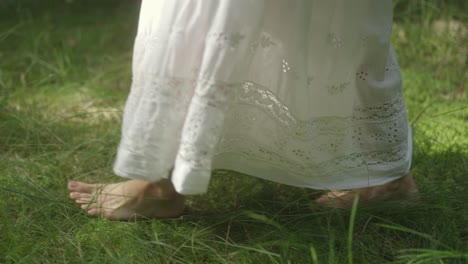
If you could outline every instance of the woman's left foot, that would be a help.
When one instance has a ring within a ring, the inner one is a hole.
[[[315,202],[326,207],[339,208],[352,208],[353,203],[356,192],[359,194],[359,206],[365,205],[374,202],[406,201],[416,201],[419,197],[417,187],[415,181],[409,173],[401,178],[389,183],[383,185],[350,190],[351,191],[331,191],[321,196],[315,200]]]

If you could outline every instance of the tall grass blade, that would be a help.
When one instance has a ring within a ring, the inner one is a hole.
[[[318,258],[317,252],[314,246],[311,243],[310,248],[310,250],[312,261],[313,264],[317,264],[319,263]]]
[[[352,248],[353,236],[355,220],[359,198],[359,193],[355,193],[355,196],[353,202],[348,232],[347,249],[348,263],[351,264],[353,263],[353,253]]]

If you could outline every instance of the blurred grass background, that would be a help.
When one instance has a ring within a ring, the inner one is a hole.
[[[216,171],[208,195],[189,198],[187,214],[180,219],[133,222],[116,222],[88,218],[68,197],[66,186],[67,180],[115,181],[111,168],[120,134],[120,120],[131,79],[131,53],[138,20],[139,1],[111,0],[88,1],[30,0],[0,0],[0,263],[242,263],[348,263],[348,247],[347,240],[350,214],[348,210],[311,211],[311,201],[319,192],[289,187],[226,171]],[[468,37],[468,1],[395,0],[393,41],[402,69],[409,116],[413,128],[415,149],[412,170],[420,189],[422,199],[418,207],[404,209],[385,207],[357,210],[351,251],[355,263],[468,263],[468,177],[468,106],[466,97]]]

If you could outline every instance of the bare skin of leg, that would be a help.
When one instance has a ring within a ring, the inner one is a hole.
[[[70,197],[92,216],[99,216],[113,220],[127,220],[139,218],[168,218],[180,216],[184,209],[185,197],[176,192],[170,180],[164,179],[155,183],[139,180],[131,180],[123,182],[111,184],[92,184],[72,181],[68,183],[68,189],[70,193]]]
[[[401,178],[392,182],[383,185],[350,190],[351,191],[331,191],[321,196],[315,200],[318,204],[329,207],[338,208],[351,208],[354,200],[355,194],[359,192],[359,207],[374,202],[406,201],[414,201],[418,199],[418,191],[414,180],[409,173]]]

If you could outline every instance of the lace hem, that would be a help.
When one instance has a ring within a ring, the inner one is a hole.
[[[173,77],[153,77],[152,80],[134,80],[127,108],[133,107],[126,119],[144,119],[146,113],[139,112],[132,101],[141,98],[149,102],[163,101],[167,111],[176,111],[177,120],[160,122],[157,118],[150,119],[153,126],[164,125],[165,135],[173,135],[176,139],[166,142],[160,140],[160,144],[170,144],[175,145],[162,147],[151,144],[133,144],[142,138],[134,138],[136,134],[128,136],[125,129],[121,147],[124,151],[127,145],[133,154],[152,153],[151,157],[174,157],[174,154],[161,153],[161,149],[173,149],[177,152],[173,176],[179,185],[178,189],[191,188],[187,184],[201,179],[207,183],[213,163],[217,156],[223,156],[235,153],[247,159],[256,160],[282,168],[304,181],[318,181],[326,182],[329,175],[333,180],[335,175],[341,175],[347,171],[390,171],[409,163],[411,148],[408,144],[408,137],[411,137],[407,122],[404,101],[401,93],[385,102],[368,106],[356,104],[351,117],[322,117],[305,120],[296,119],[285,104],[273,93],[262,85],[248,81],[234,84],[215,81]],[[145,132],[157,134],[157,130],[145,129]],[[122,171],[138,171],[131,168]]]

